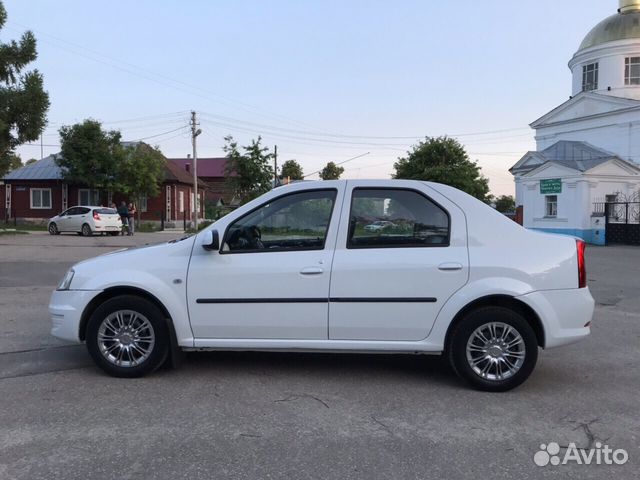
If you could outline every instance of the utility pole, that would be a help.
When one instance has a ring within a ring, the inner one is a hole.
[[[278,174],[277,155],[277,145],[275,145],[274,148],[274,188],[278,186],[279,184]]]
[[[45,158],[44,157],[43,152],[43,134],[41,131],[41,139],[40,137],[41,143],[41,159]]]
[[[196,139],[198,135],[202,133],[201,129],[197,128],[198,125],[196,117],[196,112],[192,110],[190,123],[191,127],[193,162],[193,186],[194,190],[192,212],[193,210],[193,222],[194,230],[197,231],[198,223],[198,192],[197,169],[197,158]]]

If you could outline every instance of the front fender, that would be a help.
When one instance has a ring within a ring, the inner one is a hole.
[[[175,279],[182,280],[178,283],[173,283],[174,279],[169,277],[166,281],[144,271],[124,268],[117,270],[117,274],[110,272],[106,272],[87,279],[83,284],[83,290],[96,290],[103,291],[113,288],[133,288],[147,292],[160,301],[169,314],[174,325],[178,346],[193,346],[193,335],[190,325],[186,300],[186,273],[180,277],[174,275]]]

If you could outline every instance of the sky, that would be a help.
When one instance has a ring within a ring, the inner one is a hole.
[[[47,128],[42,138],[44,156],[59,151],[58,128],[91,118],[100,120],[105,128],[120,130],[124,140],[142,140],[159,147],[167,157],[184,157],[192,151],[188,125],[190,111],[196,111],[202,132],[197,141],[199,157],[223,156],[224,137],[231,134],[243,146],[260,134],[266,147],[277,146],[279,163],[296,158],[308,175],[319,170],[329,161],[344,162],[344,178],[388,178],[393,172],[393,164],[424,136],[450,135],[463,143],[471,159],[478,162],[495,195],[514,194],[514,184],[508,170],[526,151],[535,149],[534,132],[527,125],[569,98],[572,80],[567,63],[588,31],[600,21],[616,12],[618,0],[421,0],[369,1],[160,0],[112,1],[61,0],[3,0],[9,19],[0,33],[0,42],[17,38],[29,28],[38,40],[38,58],[32,65],[42,73],[51,102]],[[17,149],[23,160],[42,157],[40,141]]]

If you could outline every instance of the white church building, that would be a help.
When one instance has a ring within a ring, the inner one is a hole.
[[[640,183],[640,0],[620,0],[618,12],[602,21],[589,32],[569,62],[569,67],[572,73],[572,93],[570,99],[530,124],[535,131],[536,151],[527,152],[510,170],[515,177],[516,191],[516,205],[522,206],[523,225],[528,228],[574,235],[596,244],[605,244],[604,208],[597,206],[598,202],[639,201]]]

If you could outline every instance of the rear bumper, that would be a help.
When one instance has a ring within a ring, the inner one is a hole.
[[[52,324],[51,334],[56,337],[73,342],[81,342],[80,337],[80,325],[82,314],[88,304],[101,291],[85,290],[68,290],[64,291],[54,291],[51,297],[49,308],[49,313]]]
[[[517,297],[532,308],[538,315],[543,325],[545,337],[545,348],[552,348],[577,342],[590,334],[590,327],[586,325],[592,320],[595,304],[588,288],[576,289],[539,291]]]
[[[112,224],[108,225],[94,225],[94,231],[103,232],[113,231],[117,231],[119,232],[122,228],[122,224],[118,225]]]

